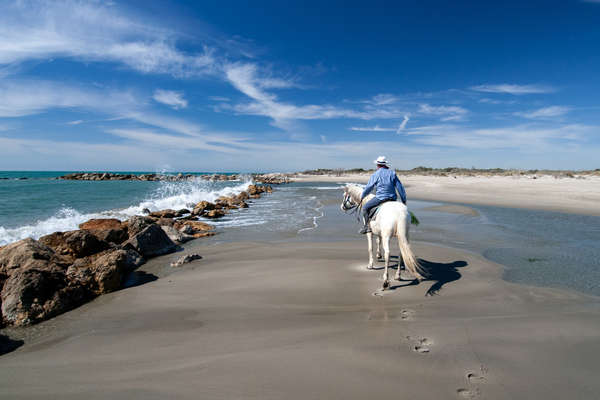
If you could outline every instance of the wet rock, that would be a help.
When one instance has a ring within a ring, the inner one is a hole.
[[[194,207],[191,214],[194,215],[201,215],[207,211],[215,209],[215,204],[212,203],[207,201],[202,201],[198,203],[194,206]]]
[[[176,250],[177,246],[167,235],[163,229],[158,224],[151,224],[138,233],[123,244],[123,249],[131,248],[146,258],[167,254]]]
[[[179,258],[178,260],[172,263],[171,264],[172,267],[177,267],[182,265],[186,263],[193,262],[191,261],[202,259],[202,256],[198,255],[200,254],[188,254]]]
[[[214,219],[223,217],[226,213],[222,210],[214,209],[216,210],[211,210],[206,213],[203,215],[204,217]]]
[[[160,218],[175,218],[177,215],[177,211],[171,209],[167,209],[165,210],[158,211],[154,212],[152,212],[148,215],[151,217]]]
[[[190,214],[191,211],[187,209],[181,209],[176,212],[176,217],[180,217],[186,215],[186,214]]]
[[[143,214],[147,214],[146,215],[151,213],[151,212],[148,208],[144,208],[142,211]]]

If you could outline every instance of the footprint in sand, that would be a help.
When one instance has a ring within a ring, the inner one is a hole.
[[[473,372],[469,372],[466,376],[469,383],[481,383],[485,381],[485,377],[484,376]]]
[[[486,381],[485,375],[488,371],[487,366],[481,365],[479,373],[475,372],[466,372],[466,378],[469,385],[474,385],[474,387],[469,389],[465,388],[461,388],[457,390],[457,395],[461,398],[469,399],[473,399],[480,396],[480,389],[476,385],[483,383]]]
[[[402,320],[412,320],[415,313],[415,311],[410,309],[402,309],[400,315]]]
[[[425,354],[430,352],[430,347],[433,343],[430,339],[426,338],[414,338],[410,336],[407,336],[407,339],[416,342],[416,344],[413,348],[413,352],[414,351],[421,354]]]
[[[471,389],[461,388],[456,391],[458,396],[461,398],[466,399],[474,399],[479,396],[479,390],[477,389]]]

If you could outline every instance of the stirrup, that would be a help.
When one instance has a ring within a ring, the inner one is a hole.
[[[371,229],[367,226],[365,226],[357,233],[361,234],[365,234],[371,232]]]

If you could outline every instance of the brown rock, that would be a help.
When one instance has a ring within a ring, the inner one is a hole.
[[[222,210],[218,210],[217,209],[209,211],[203,215],[206,216],[204,217],[214,219],[223,217],[226,213]]]
[[[192,215],[201,215],[206,211],[215,209],[215,204],[212,203],[207,201],[201,201],[195,205],[193,210],[192,211]]]
[[[162,229],[173,242],[180,244],[184,243],[190,240],[194,239],[194,237],[186,233],[182,232],[178,230],[172,226],[168,226],[164,225],[166,226],[161,226]]]
[[[52,234],[44,236],[39,239],[39,242],[53,249],[57,254],[74,258],[79,258],[84,257],[103,251],[110,247],[108,243],[96,237],[96,236],[85,230],[75,230],[77,231],[60,232],[56,232]]]
[[[72,286],[78,286],[83,287],[93,295],[98,295],[111,292],[120,289],[125,278],[130,272],[143,263],[143,259],[136,251],[129,249],[116,249],[104,253],[100,255],[78,260],[71,266],[67,270],[66,275],[67,279]]]
[[[179,222],[175,226],[175,228],[187,234],[192,234],[202,232],[210,231],[214,229],[214,226],[205,223],[200,221],[185,221],[181,222],[177,221]],[[192,231],[188,230],[191,229]]]
[[[176,250],[177,246],[167,235],[159,225],[155,224],[151,224],[133,237],[123,244],[123,249],[131,248],[146,258],[152,257],[169,253]]]
[[[171,209],[168,209],[159,211],[153,212],[152,211],[149,215],[150,217],[161,218],[174,218],[179,215],[177,215],[177,211]]]
[[[0,251],[0,275],[10,276],[14,270],[21,269],[28,269],[35,268],[42,269],[51,261],[55,261],[55,253],[51,248],[31,238],[27,238],[17,242],[12,243],[3,247]]]
[[[111,218],[112,219],[92,219],[79,225],[80,229],[88,231],[102,241],[119,244],[127,240],[128,236],[127,228],[120,220]]]
[[[154,224],[154,219],[149,217],[143,216],[135,216],[126,221],[127,223],[129,238],[133,237],[150,225]]]
[[[2,316],[6,323],[18,326],[28,325],[51,317],[68,310],[74,306],[66,295],[69,291],[64,291],[66,285],[64,270],[54,264],[48,263],[43,268],[21,269],[15,271],[4,283],[1,295],[2,303]]]

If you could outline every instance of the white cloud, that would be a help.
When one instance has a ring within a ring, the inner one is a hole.
[[[69,125],[78,125],[84,122],[83,120],[72,120],[74,121],[70,121],[65,124]]]
[[[368,127],[353,127],[349,128],[350,130],[355,131],[376,132],[395,132],[399,129],[395,128],[387,128],[381,127],[378,125],[374,125],[376,126]]]
[[[532,94],[538,94],[555,92],[557,90],[551,86],[531,84],[526,85],[510,84],[504,84],[485,84],[471,87],[470,89],[475,91],[489,93],[497,93],[517,95]]]
[[[45,81],[38,81],[2,80],[0,84],[0,117],[18,117],[40,113],[53,108],[82,108],[113,113],[123,110],[132,110],[143,102],[131,92],[125,91],[101,90],[67,85]]]
[[[517,112],[513,114],[519,116],[526,118],[533,119],[545,119],[563,116],[569,112],[571,108],[564,106],[550,106],[527,112]]]
[[[294,126],[293,121],[298,120],[339,119],[344,118],[368,120],[373,119],[390,119],[403,117],[404,111],[395,108],[368,106],[363,109],[357,110],[324,104],[320,105],[312,104],[300,106],[280,101],[276,95],[264,89],[270,87],[271,78],[262,78],[257,65],[248,63],[226,64],[225,71],[226,79],[238,90],[254,101],[221,108],[222,109],[230,109],[240,114],[257,115],[273,118],[273,124],[284,129]],[[291,82],[287,85],[280,84],[280,87],[290,87],[295,84]]]
[[[458,106],[432,106],[428,104],[420,104],[418,112],[422,114],[440,116],[442,121],[458,121],[463,120],[468,112],[468,110]]]
[[[178,77],[195,76],[214,73],[218,64],[209,48],[202,52],[189,54],[178,49],[175,44],[177,38],[174,33],[150,24],[145,24],[120,12],[118,7],[106,6],[96,1],[87,1],[64,0],[62,1],[20,1],[4,6],[0,18],[0,64],[17,63],[28,60],[39,60],[63,57],[87,61],[104,61],[120,63],[143,73],[165,73]]]
[[[183,93],[175,91],[158,89],[154,92],[153,99],[158,102],[167,105],[176,110],[181,108],[185,108],[188,106],[188,102],[183,98]]]
[[[407,130],[407,134],[411,136],[414,142],[425,145],[470,149],[517,149],[528,152],[542,152],[552,148],[561,149],[565,142],[576,145],[585,141],[585,137],[599,128],[591,126],[572,124],[553,127],[534,125],[521,125],[499,128],[472,128],[454,125],[445,125],[425,126]]]
[[[410,119],[408,115],[405,115],[403,118],[403,120],[399,126],[397,130],[397,133],[399,133],[405,129],[407,124],[409,120]]]

